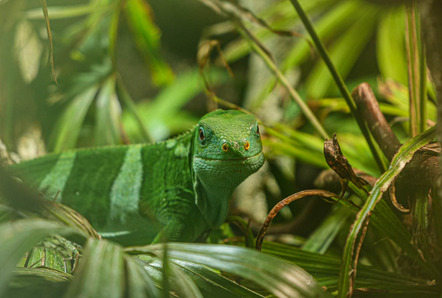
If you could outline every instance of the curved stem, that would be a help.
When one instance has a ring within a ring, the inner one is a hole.
[[[255,247],[256,250],[261,251],[263,239],[270,225],[274,218],[279,212],[282,208],[294,201],[308,196],[320,196],[326,198],[338,197],[338,195],[328,191],[324,190],[316,189],[306,190],[295,193],[289,196],[282,200],[272,208],[267,217],[257,237]]]

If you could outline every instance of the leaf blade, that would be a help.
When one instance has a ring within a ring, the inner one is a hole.
[[[66,297],[124,297],[124,287],[125,283],[123,265],[123,252],[121,247],[109,241],[90,239],[87,244],[77,272],[66,293]]]
[[[323,291],[312,277],[299,267],[282,261],[276,257],[260,253],[253,250],[240,247],[221,245],[193,244],[177,243],[168,243],[168,253],[170,258],[195,263],[237,275],[257,283],[258,284],[278,296],[285,297],[295,297],[299,296],[312,297],[319,297],[324,296]],[[163,245],[153,245],[142,248],[131,248],[127,250],[130,252],[138,252],[153,253],[156,255],[162,255]]]
[[[25,253],[40,241],[53,234],[66,234],[77,233],[74,229],[49,221],[38,219],[23,219],[11,223],[7,222],[0,225],[0,239],[2,244],[0,248],[0,266],[3,270],[0,270],[0,296],[6,289],[6,284],[13,274],[13,270]]]
[[[345,297],[351,290],[351,276],[354,269],[352,265],[356,240],[364,224],[379,201],[384,193],[395,178],[402,170],[411,159],[416,151],[426,144],[434,137],[435,131],[435,127],[429,129],[425,132],[409,140],[402,146],[394,157],[389,168],[377,181],[364,205],[358,214],[354,223],[351,229],[344,249],[343,260],[339,277],[339,297]],[[432,272],[433,270],[430,264],[426,263],[421,257],[416,248],[414,251],[408,249],[407,253],[416,258],[416,261],[426,269]]]

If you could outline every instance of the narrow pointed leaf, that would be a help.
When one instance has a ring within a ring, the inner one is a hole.
[[[181,297],[187,297],[204,298],[197,286],[190,277],[183,272],[179,270],[178,266],[172,262],[171,262],[170,266],[172,274],[172,279],[173,283],[172,283],[174,291]]]
[[[307,271],[323,286],[327,287],[328,291],[335,291],[338,287],[338,278],[340,269],[341,259],[338,257],[330,255],[322,255],[317,253],[305,251],[294,247],[278,243],[264,242],[262,251],[266,253],[274,255],[294,263]],[[421,293],[430,293],[437,294],[438,288],[434,282],[418,278],[414,278],[401,274],[378,269],[372,266],[363,265],[359,265],[355,288],[380,290],[386,293],[397,293],[418,295]]]
[[[269,255],[263,254],[253,250],[244,248],[222,245],[206,245],[198,244],[170,243],[168,246],[168,253],[171,259],[191,262],[233,274],[242,277],[258,284],[279,297],[320,297],[324,295],[323,291],[312,277],[299,267],[288,263]],[[163,249],[163,245],[153,245],[143,248],[138,248],[128,249],[128,251],[161,254]]]
[[[95,144],[99,146],[119,144],[120,140],[121,109],[115,91],[115,80],[114,76],[110,76],[103,85],[97,97],[96,104],[96,115],[95,138]]]
[[[178,266],[168,258],[164,258],[165,254],[162,256],[153,258],[146,255],[138,255],[138,260],[145,263],[144,268],[145,273],[153,279],[156,285],[161,290],[161,297],[167,296],[172,293],[180,297],[202,297],[202,295],[199,288],[189,276],[180,270]],[[165,259],[168,262],[165,266]],[[163,247],[163,254],[164,252],[164,245]]]
[[[347,239],[346,245],[344,249],[343,260],[341,267],[339,286],[339,293],[340,297],[345,297],[350,290],[350,284],[351,272],[356,268],[353,268],[354,247],[355,247],[357,238],[364,224],[379,201],[392,182],[400,173],[405,166],[412,158],[415,152],[434,138],[435,132],[435,126],[425,132],[409,140],[402,146],[394,157],[389,168],[378,180],[372,190],[364,205],[358,214]],[[431,273],[433,271],[431,265],[425,262],[419,254],[416,248],[414,251],[405,251],[413,258],[425,269]]]
[[[227,297],[264,297],[256,293],[247,288],[242,286],[206,267],[190,262],[175,260],[172,261],[195,282],[205,298],[209,296],[214,298],[218,297],[220,298]]]
[[[340,36],[339,36],[329,48],[329,54],[338,71],[343,78],[345,78],[353,66],[360,55],[361,52],[369,41],[373,34],[375,26],[376,18],[378,11],[371,6],[367,5],[367,7],[359,8],[360,9],[364,9],[364,13],[360,15],[360,18],[356,21]],[[334,83],[333,79],[326,65],[323,61],[320,61],[309,74],[306,84],[309,95],[314,98],[321,98],[325,96]]]
[[[39,242],[53,234],[62,234],[75,233],[75,230],[58,224],[53,222],[37,219],[24,219],[12,223],[8,222],[0,225],[0,269],[0,294],[5,291],[5,288],[8,281],[13,273],[13,270],[17,265],[24,254]]]
[[[75,274],[73,279],[67,292],[65,297],[107,297],[111,298],[124,296],[125,278],[124,271],[123,252],[121,247],[109,241],[90,239],[85,248],[78,270]]]
[[[392,79],[403,84],[407,84],[407,71],[404,34],[404,12],[403,8],[396,8],[386,11],[383,15],[378,27],[377,31],[376,39],[378,63],[381,73],[384,78]],[[396,49],[393,51],[390,49]]]
[[[133,258],[133,257],[125,255],[124,257],[127,273],[127,284],[126,286],[127,296],[134,298],[153,297],[160,297],[160,292],[156,286],[154,280],[147,272],[143,267],[143,265],[141,261]]]
[[[351,211],[341,205],[340,208],[334,210],[322,223],[310,236],[304,244],[303,249],[308,251],[320,253],[322,254],[325,253],[345,223],[352,213]]]
[[[57,133],[56,140],[54,148],[54,152],[60,152],[67,149],[74,148],[78,139],[79,133],[80,135],[80,130],[87,112],[94,99],[98,89],[98,86],[94,85],[83,92],[76,96],[64,112],[62,116],[58,122],[56,127],[58,128]]]
[[[159,86],[170,83],[174,79],[174,75],[168,64],[162,59],[159,51],[160,41],[160,31],[154,23],[151,16],[151,9],[147,2],[140,0],[128,0],[125,5],[125,16],[137,47],[148,66],[151,72],[154,83]]]

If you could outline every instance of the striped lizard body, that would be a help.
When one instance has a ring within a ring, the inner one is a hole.
[[[69,206],[85,216],[102,236],[113,239],[126,245],[136,245],[167,240],[172,241],[193,241],[205,231],[218,226],[223,222],[227,214],[228,201],[235,187],[251,174],[261,167],[264,161],[258,126],[254,116],[236,111],[226,111],[218,110],[204,116],[193,130],[169,140],[153,144],[146,144],[83,149],[50,155],[13,165],[13,169],[17,176],[22,178],[43,192],[49,198]]]

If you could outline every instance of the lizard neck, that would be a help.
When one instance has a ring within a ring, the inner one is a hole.
[[[237,184],[228,183],[231,181],[225,181],[226,183],[213,183],[212,179],[205,179],[202,177],[197,177],[195,182],[196,204],[205,219],[212,229],[221,225],[227,216],[228,210],[228,202]]]
[[[246,159],[230,160],[209,160],[201,158],[193,157],[193,163],[192,167],[194,172],[194,188],[196,195],[196,204],[204,217],[211,227],[217,227],[223,223],[227,215],[228,209],[228,202],[235,188],[251,174],[255,172],[261,167],[264,160],[262,152],[254,156]]]

